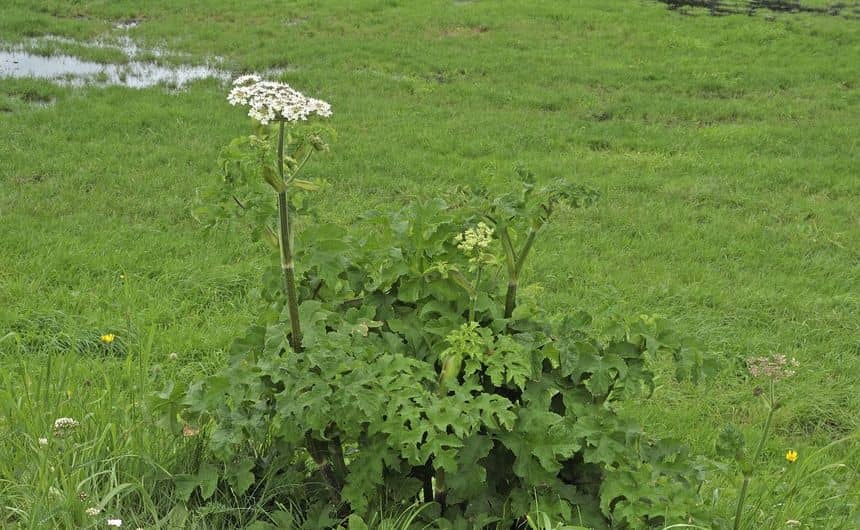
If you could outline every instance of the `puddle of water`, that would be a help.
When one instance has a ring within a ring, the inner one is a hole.
[[[167,58],[179,59],[192,57],[190,55],[169,51],[163,48],[144,48],[140,46],[127,34],[111,36],[109,41],[101,40],[82,42],[70,38],[53,35],[47,35],[30,39],[16,49],[25,51],[35,49],[45,45],[56,44],[108,50],[114,50],[120,52],[129,58],[141,60],[142,57]],[[216,64],[223,62],[222,58],[216,57],[211,61]]]
[[[796,0],[656,0],[675,10],[682,10],[688,8],[698,8],[707,9],[711,16],[720,16],[736,14],[754,15],[761,10],[784,13],[806,13],[822,15],[841,16],[848,18],[860,19],[860,2],[849,3],[845,2],[836,3],[826,6],[811,6]]]
[[[208,78],[226,80],[232,77],[229,73],[206,66],[189,66],[169,67],[146,62],[132,61],[126,64],[105,64],[88,61],[68,55],[39,56],[19,48],[0,52],[0,77],[35,78],[52,80],[60,83],[78,86],[90,83],[101,84],[122,85],[134,88],[144,88],[162,84],[179,87],[191,81]]]
[[[141,24],[142,20],[138,19],[127,19],[129,20],[120,21],[114,24],[113,28],[124,30],[135,28]]]
[[[84,43],[63,37],[49,35],[30,40],[20,45],[12,46],[0,44],[0,77],[48,79],[61,84],[79,86],[88,84],[107,85],[119,85],[135,88],[144,88],[162,84],[172,88],[180,88],[188,82],[209,78],[225,81],[233,78],[234,74],[220,67],[225,61],[220,57],[211,57],[205,66],[157,64],[158,59],[190,60],[193,56],[174,52],[161,48],[142,48],[127,35],[114,36],[108,42],[100,40]],[[48,47],[49,52],[53,43],[78,47],[116,50],[130,60],[121,64],[90,61],[61,52],[48,55],[35,53],[31,50]],[[266,77],[276,77],[288,71],[294,71],[293,66],[259,72]],[[128,21],[136,24],[141,21]]]
[[[0,77],[31,78],[47,79],[63,84],[78,86],[88,84],[111,85],[121,85],[133,88],[144,88],[162,84],[178,88],[191,81],[208,78],[227,80],[232,74],[213,66],[171,66],[156,64],[151,60],[162,58],[180,58],[185,56],[159,48],[145,49],[136,44],[127,34],[113,38],[111,42],[99,41],[84,43],[62,37],[49,35],[28,41],[21,45],[0,49]],[[55,44],[117,50],[130,59],[127,63],[119,64],[90,61],[64,53],[40,55],[29,50],[47,45]],[[139,24],[138,19],[123,22],[127,28]],[[219,57],[212,61],[218,65],[223,62]]]

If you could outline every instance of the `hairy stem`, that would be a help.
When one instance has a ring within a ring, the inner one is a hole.
[[[296,287],[293,257],[291,244],[289,203],[286,190],[278,193],[278,201],[280,248],[281,265],[283,274],[284,290],[287,300],[291,328],[290,343],[294,351],[300,351],[302,337],[298,309],[298,299]],[[278,170],[280,179],[284,182],[284,141],[285,125],[282,120],[279,124],[278,145]]]

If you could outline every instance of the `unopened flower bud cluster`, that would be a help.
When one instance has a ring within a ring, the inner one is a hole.
[[[257,75],[245,75],[234,80],[232,88],[227,99],[231,105],[241,105],[251,107],[247,115],[265,125],[272,121],[281,120],[289,122],[305,121],[313,114],[323,117],[328,117],[332,115],[331,107],[327,102],[305,96],[285,83],[264,81]]]
[[[454,239],[458,249],[462,251],[469,259],[470,264],[475,265],[484,264],[492,261],[493,255],[484,251],[491,245],[494,229],[483,222],[479,222],[475,228],[468,228],[462,233],[456,235]]]

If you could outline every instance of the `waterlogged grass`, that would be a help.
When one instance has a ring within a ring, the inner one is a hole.
[[[550,312],[581,308],[596,313],[598,328],[616,315],[664,314],[724,362],[720,376],[697,387],[677,386],[664,376],[654,401],[631,409],[653,433],[677,436],[708,456],[724,423],[735,422],[754,444],[766,411],[753,396],[743,358],[780,352],[802,363],[787,389],[750,495],[750,528],[783,528],[787,519],[800,521],[801,528],[850,528],[857,523],[860,407],[860,214],[859,21],[822,15],[682,16],[657,2],[580,0],[575,2],[296,2],[272,12],[269,2],[5,2],[0,34],[7,43],[48,34],[90,41],[110,33],[118,20],[141,19],[141,25],[124,31],[145,47],[163,46],[199,60],[221,55],[236,72],[287,67],[284,80],[333,104],[338,141],[306,170],[334,184],[319,200],[330,219],[347,225],[367,208],[412,202],[465,182],[504,187],[520,162],[544,179],[565,176],[593,186],[603,193],[598,206],[565,214],[540,240],[525,280],[539,283]],[[270,254],[227,226],[205,233],[188,214],[196,189],[213,177],[218,148],[248,127],[243,111],[225,104],[226,87],[215,81],[195,82],[185,90],[59,87],[41,81],[0,79],[0,324],[2,376],[0,430],[0,527],[71,527],[99,522],[83,512],[94,504],[134,525],[153,525],[176,507],[165,484],[171,474],[186,472],[195,444],[154,429],[142,403],[146,393],[160,389],[165,373],[187,378],[221,362],[226,345],[252,317],[249,297]],[[709,483],[717,507],[728,517],[738,493],[735,481],[716,477]],[[50,440],[53,419],[72,416],[83,423],[73,439]],[[193,524],[218,526],[219,517],[209,514]],[[108,348],[98,338],[106,332],[119,338]],[[786,450],[798,450],[799,462],[787,465]]]

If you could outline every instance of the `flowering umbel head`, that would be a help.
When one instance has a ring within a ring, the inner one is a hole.
[[[457,248],[465,254],[469,259],[469,263],[474,267],[491,264],[495,261],[495,256],[487,250],[491,244],[494,231],[492,227],[483,222],[479,222],[474,228],[468,228],[463,232],[455,236],[454,241],[457,245]]]
[[[80,424],[77,420],[67,417],[63,417],[55,420],[53,427],[54,436],[61,438],[66,436],[79,426]]]
[[[790,377],[795,374],[794,368],[799,367],[799,362],[795,358],[789,359],[784,355],[774,355],[770,357],[756,357],[747,359],[747,365],[750,373],[754,378],[763,377],[776,381]]]
[[[327,102],[305,96],[285,83],[264,81],[259,75],[243,75],[235,80],[227,99],[231,105],[241,105],[250,107],[248,115],[254,119],[265,125],[272,121],[285,121],[290,122],[305,121],[313,114],[323,117],[328,117],[332,115],[331,107]]]

